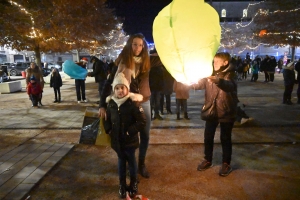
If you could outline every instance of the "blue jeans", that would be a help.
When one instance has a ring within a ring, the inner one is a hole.
[[[136,178],[137,176],[137,165],[135,155],[135,148],[124,148],[126,149],[122,149],[120,153],[118,155],[118,170],[119,178],[120,182],[125,181],[126,183],[126,162],[128,162],[128,165],[131,179],[132,178]]]
[[[147,148],[148,150],[149,140],[150,131],[151,121],[151,109],[150,102],[149,100],[141,104],[142,107],[146,116],[146,125],[144,129],[140,133],[140,138],[139,155],[139,160],[140,160],[144,161],[146,156]]]
[[[220,138],[222,146],[222,163],[227,162],[225,163],[230,164],[231,160],[232,150],[232,146],[231,135],[234,122],[220,122],[221,133],[220,134]],[[204,157],[208,162],[212,162],[213,154],[214,138],[216,129],[219,123],[218,121],[206,121],[205,128],[204,136],[205,152],[204,150],[205,157]]]

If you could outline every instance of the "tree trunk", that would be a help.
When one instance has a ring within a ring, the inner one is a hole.
[[[37,66],[41,67],[41,68],[44,66],[41,66],[41,56],[40,49],[39,45],[38,45],[34,47],[34,50],[36,58],[36,62]]]

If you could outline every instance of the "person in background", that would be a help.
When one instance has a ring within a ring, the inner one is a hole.
[[[160,110],[162,115],[164,114],[163,110],[164,106],[164,98],[166,101],[166,108],[167,114],[172,114],[171,107],[171,95],[173,92],[174,79],[164,66],[163,67],[163,78],[164,82],[163,86],[163,90],[161,94],[160,103]]]
[[[105,82],[107,79],[108,73],[107,64],[102,61],[95,56],[92,56],[90,62],[93,63],[93,70],[92,72],[88,72],[87,76],[93,77],[95,78],[95,82],[98,83],[98,89],[99,97],[101,97],[101,93],[103,89]],[[100,104],[100,101],[99,102]]]
[[[280,58],[277,63],[278,69],[278,70],[279,75],[282,71],[283,64],[283,60],[284,59]]]
[[[269,69],[268,73],[269,73],[270,82],[273,82],[274,81],[274,77],[275,71],[277,64],[276,60],[274,56],[271,56],[269,63]]]
[[[145,178],[149,178],[150,176],[145,164],[146,154],[148,149],[149,143],[150,132],[151,118],[151,108],[149,99],[151,95],[149,84],[150,59],[148,52],[148,45],[144,37],[141,33],[137,33],[130,36],[126,44],[116,60],[116,64],[118,68],[115,74],[124,73],[126,78],[130,85],[130,92],[142,94],[144,100],[140,103],[143,109],[146,116],[146,125],[144,129],[140,133],[139,157],[138,160],[138,171],[141,176]],[[111,85],[113,79],[109,78],[107,82],[106,80],[105,86],[101,95],[99,109],[99,117],[104,118],[106,117],[106,111],[107,105],[105,102],[106,97],[110,95],[112,90]],[[110,77],[114,77],[112,72]]]
[[[30,65],[31,66],[26,69],[26,87],[27,87],[30,81],[30,79],[33,75],[35,77],[36,83],[37,81],[40,85],[43,93],[44,84],[44,80],[43,76],[42,69],[35,64],[37,63],[31,62]],[[42,97],[42,92],[41,94],[38,102],[39,106],[43,106],[42,101],[41,103]]]
[[[255,59],[252,64],[252,71],[251,69],[252,73],[251,82],[256,82],[258,78],[258,74],[259,70],[258,63]]]
[[[161,106],[160,103],[160,99],[162,91],[164,86],[163,73],[163,65],[156,51],[156,49],[155,49],[151,51],[150,52],[150,61],[151,67],[149,75],[149,83],[151,94],[150,102],[151,106],[151,116],[154,121],[154,119],[163,120],[159,113],[159,110]],[[154,115],[153,117],[152,110],[154,110]]]
[[[269,82],[270,80],[269,74],[268,72],[270,68],[270,59],[268,55],[266,55],[266,56],[261,62],[260,67],[260,71],[263,72],[264,72],[265,77],[265,81],[263,82]]]
[[[80,101],[87,102],[85,90],[85,80],[87,79],[75,79],[76,92],[77,98],[77,102],[80,103],[82,102]],[[88,59],[85,57],[84,57],[78,62],[76,62],[76,64],[85,69],[87,68]]]
[[[234,123],[236,119],[237,105],[238,101],[237,94],[237,85],[235,81],[234,64],[231,63],[231,57],[229,53],[220,52],[216,54],[213,61],[213,75],[206,78],[201,79],[198,83],[194,85],[195,89],[205,89],[205,106],[210,102],[216,101],[217,114],[217,118],[213,120],[206,120],[205,126],[204,137],[204,147],[205,145],[204,154],[205,154],[204,159],[198,166],[197,170],[203,171],[213,166],[212,162],[213,158],[213,154],[214,138],[217,126],[220,124],[220,136],[222,148],[222,165],[219,172],[219,176],[225,176],[229,175],[232,170],[231,164],[232,148],[232,143],[231,136]]]
[[[184,119],[189,120],[191,119],[188,117],[187,108],[187,99],[189,99],[189,93],[191,86],[186,85],[180,82],[177,82],[175,79],[174,83],[174,87],[173,88],[176,95],[176,106],[177,120],[180,120],[180,106],[184,107],[183,108],[184,115]]]
[[[295,66],[295,69],[297,72],[296,84],[298,84],[297,95],[298,100],[297,103],[300,104],[300,57],[299,59]]]
[[[59,69],[53,68],[50,79],[50,87],[52,87],[54,89],[55,99],[53,102],[54,103],[60,103],[61,101],[61,95],[60,88],[62,85],[62,79],[58,70]]]
[[[113,82],[112,86],[113,90],[113,94],[106,99],[108,106],[106,112],[107,117],[104,122],[104,126],[105,130],[111,137],[111,146],[116,152],[118,156],[118,171],[120,184],[119,187],[119,192],[120,198],[126,198],[126,191],[128,191],[131,198],[132,198],[136,195],[138,191],[137,170],[137,165],[135,155],[135,151],[139,146],[139,141],[138,132],[144,128],[146,124],[146,117],[142,108],[138,103],[144,99],[142,95],[133,93],[129,93],[129,83],[125,77],[123,73],[118,73]],[[129,188],[126,184],[126,163],[128,162],[130,177],[130,183]]]
[[[283,95],[283,104],[291,105],[293,104],[291,100],[291,96],[295,82],[295,78],[294,63],[289,59],[288,59],[286,64],[287,65],[283,67],[283,73],[284,83],[285,89]]]
[[[30,82],[28,84],[27,89],[27,93],[32,103],[32,107],[36,108],[40,107],[38,105],[39,100],[40,101],[42,90],[40,83],[40,82],[37,81],[35,76],[33,74],[30,78]]]

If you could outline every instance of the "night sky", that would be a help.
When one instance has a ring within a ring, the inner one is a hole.
[[[171,0],[106,0],[110,8],[114,8],[116,12],[115,14],[119,17],[124,18],[123,25],[123,29],[127,34],[142,33],[145,35],[147,41],[151,43],[153,42],[152,31],[152,25],[155,18],[160,11],[167,5],[173,1]],[[220,0],[217,1],[213,0],[213,2],[228,1],[230,0]],[[248,1],[250,0],[231,0],[231,1]],[[205,0],[206,2],[210,2],[210,0]]]

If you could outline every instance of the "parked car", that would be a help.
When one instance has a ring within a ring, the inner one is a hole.
[[[30,68],[30,62],[17,62],[16,64],[9,66],[8,67],[8,74],[9,72],[10,76],[14,76],[21,75],[22,71],[25,71],[29,66]]]
[[[60,71],[61,70],[61,66],[57,64],[49,63],[48,64],[47,68],[53,70],[51,69],[56,68]]]

